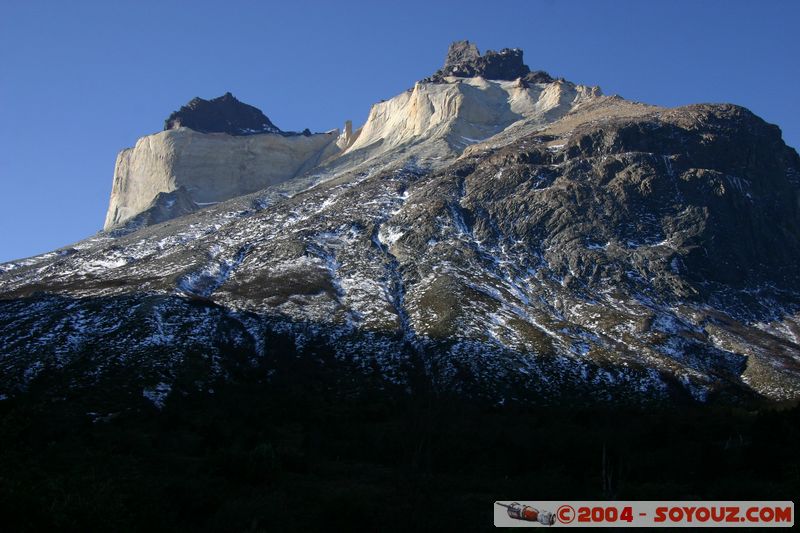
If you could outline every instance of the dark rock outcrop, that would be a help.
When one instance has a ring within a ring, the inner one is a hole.
[[[531,83],[547,83],[553,81],[549,75],[542,71],[531,71],[528,66],[523,63],[523,51],[519,49],[513,49],[505,48],[499,51],[487,50],[485,54],[481,55],[476,45],[467,41],[456,41],[450,45],[444,66],[432,76],[424,81],[439,83],[447,76],[462,77],[480,77],[496,80],[514,80],[520,78]]]
[[[463,41],[457,41],[450,44],[446,59],[444,69],[447,70],[447,68],[463,64],[474,62],[480,59],[481,55],[476,45],[467,40]]]
[[[491,155],[463,160],[464,182],[444,174],[440,183],[452,188],[452,196],[467,191],[457,202],[467,225],[482,242],[524,242],[533,253],[540,253],[557,275],[576,277],[591,285],[630,283],[632,292],[656,289],[661,298],[707,298],[725,288],[738,290],[764,283],[800,291],[797,259],[800,255],[800,156],[782,142],[780,130],[740,106],[702,104],[663,110],[639,117],[608,118],[578,125],[561,146],[548,146],[554,138],[539,134],[524,138]],[[414,213],[417,254],[438,231],[434,222],[442,191],[434,188],[432,196],[421,202],[432,210],[427,216]],[[495,177],[502,168],[502,178]]]
[[[176,129],[180,127],[186,127],[204,133],[227,133],[231,135],[248,135],[266,133],[283,133],[259,109],[239,101],[228,91],[223,96],[209,100],[196,97],[177,111],[172,113],[165,121],[164,130]]]

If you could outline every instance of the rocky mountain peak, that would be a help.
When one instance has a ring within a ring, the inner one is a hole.
[[[481,55],[477,47],[474,43],[470,43],[467,39],[463,41],[456,41],[450,44],[444,67],[446,69],[449,67],[456,66],[461,64],[475,61],[479,59]]]
[[[264,113],[256,107],[243,103],[233,96],[229,91],[223,95],[210,100],[196,97],[169,116],[165,121],[164,130],[176,129],[180,127],[186,127],[204,133],[227,133],[231,135],[247,135],[265,133],[282,133],[280,129],[274,125]]]
[[[480,77],[496,80],[514,80],[520,78],[533,83],[545,83],[553,81],[547,73],[540,71],[532,72],[528,66],[523,63],[523,50],[515,48],[504,48],[499,51],[487,50],[482,56],[476,45],[467,40],[450,43],[444,66],[426,81],[441,82],[448,76],[461,77]]]

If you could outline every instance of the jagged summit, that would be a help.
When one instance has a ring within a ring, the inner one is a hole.
[[[168,219],[171,208],[174,216],[184,215],[192,202],[199,208],[289,181],[299,189],[348,171],[359,172],[393,165],[401,166],[410,160],[423,167],[440,168],[450,163],[470,146],[485,142],[512,127],[500,144],[509,142],[522,130],[533,130],[549,124],[582,105],[600,97],[600,89],[554,80],[544,73],[533,73],[522,62],[522,51],[507,49],[482,55],[474,44],[464,41],[451,44],[440,80],[417,83],[413,88],[374,105],[366,122],[359,129],[347,124],[342,132],[334,128],[323,133],[281,131],[259,109],[241,102],[230,93],[211,100],[195,98],[165,120],[165,131],[141,138],[134,147],[122,151],[118,156],[104,230],[123,224],[138,227]],[[190,203],[176,204],[154,202],[160,193],[172,193],[182,186]],[[152,208],[154,213],[138,216]]]
[[[443,82],[446,77],[463,77],[467,78],[478,77],[495,80],[515,80],[521,78],[526,81],[534,83],[548,83],[554,81],[546,72],[540,71],[532,72],[528,66],[523,63],[523,51],[519,49],[504,48],[498,52],[488,49],[482,56],[476,45],[467,40],[450,43],[444,66],[426,81],[437,82]]]
[[[601,97],[600,88],[574,84],[562,79],[555,80],[544,72],[533,72],[523,62],[523,51],[505,48],[499,52],[489,51],[482,55],[475,44],[465,40],[450,44],[443,68],[406,91],[373,106],[366,122],[358,131],[357,139],[344,150],[344,155],[357,154],[363,160],[377,158],[385,161],[389,152],[415,158],[417,163],[433,168],[445,164],[474,144],[481,144],[499,135],[495,140],[503,142],[501,137],[512,138],[523,129],[533,130],[555,121],[583,104]],[[509,136],[500,135],[508,129]]]
[[[210,100],[194,97],[190,102],[171,114],[165,121],[164,131],[185,127],[204,133],[227,133],[231,135],[248,135],[266,133],[283,133],[278,127],[274,125],[264,113],[256,107],[243,103],[233,96],[229,91],[222,96]]]

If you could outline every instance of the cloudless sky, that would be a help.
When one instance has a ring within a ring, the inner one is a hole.
[[[460,38],[476,42],[481,51],[506,47],[523,48],[527,65],[581,84],[600,85],[605,93],[665,106],[704,102],[730,102],[743,105],[782,129],[786,143],[800,147],[800,75],[799,2],[792,0],[674,0],[652,1],[593,0],[447,1],[234,1],[72,1],[0,0],[0,262],[41,253],[87,237],[101,229],[108,203],[116,154],[141,136],[161,130],[168,114],[195,96],[211,98],[230,91],[241,100],[260,108],[280,129],[325,131],[342,125],[347,118],[362,124],[372,103],[396,95],[441,66],[449,43]]]

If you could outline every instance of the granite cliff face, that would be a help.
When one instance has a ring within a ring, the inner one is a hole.
[[[436,169],[453,161],[465,148],[512,128],[534,128],[553,121],[584,103],[600,96],[600,89],[553,79],[545,74],[533,75],[523,63],[521,50],[480,53],[466,42],[452,45],[441,73],[386,101],[374,105],[365,124],[354,132],[348,120],[343,131],[320,134],[282,132],[259,110],[236,100],[230,93],[209,101],[196,98],[165,120],[165,131],[141,138],[134,148],[123,150],[117,157],[110,203],[103,229],[126,230],[188,213],[188,202],[172,211],[163,203],[155,214],[148,214],[157,196],[183,189],[187,198],[200,207],[285,182],[289,193],[347,171],[390,166],[413,160],[420,165]]]
[[[117,157],[110,201],[103,229],[122,229],[126,231],[186,214],[208,205],[253,192],[283,182],[301,174],[341,151],[337,146],[338,130],[320,134],[284,132],[278,128],[258,109],[243,103],[228,93],[211,101],[195,98],[165,120],[165,131],[138,139],[135,147],[122,150]],[[166,199],[177,195],[183,200],[178,204]]]
[[[138,140],[135,147],[123,150],[117,157],[109,207],[104,228],[114,228],[147,211],[157,196],[182,189],[197,208],[253,192],[290,179],[310,168],[339,151],[336,146],[337,132],[309,135],[255,134],[244,136],[234,136],[224,133],[201,133],[185,127],[180,127],[144,137]],[[187,213],[185,208],[173,212],[171,216],[168,210],[154,220],[162,220]]]
[[[112,220],[135,220],[127,232],[106,232],[48,255],[0,265],[1,394],[14,396],[44,381],[87,391],[122,383],[126,394],[161,402],[185,390],[212,390],[215,382],[251,373],[268,382],[287,357],[348,372],[348,380],[368,379],[413,390],[420,387],[498,402],[751,402],[800,399],[800,156],[782,141],[779,129],[738,106],[706,104],[667,109],[600,95],[599,89],[520,73],[515,53],[480,56],[471,44],[451,46],[444,73],[374,107],[361,129],[308,137],[271,134],[236,136],[181,128],[146,137],[121,157],[115,188],[120,198],[150,198],[126,212],[121,201]],[[258,186],[280,153],[287,163],[270,184]],[[516,77],[509,80],[486,78],[494,65],[510,65]],[[166,178],[149,189],[136,189],[158,174]],[[238,167],[251,163],[252,181]],[[251,185],[262,188],[244,196],[240,190]]]
[[[418,163],[435,167],[451,162],[469,146],[486,140],[510,128],[533,127],[554,121],[586,102],[601,96],[599,88],[560,82],[536,84],[521,84],[516,81],[486,80],[482,78],[463,78],[448,77],[440,83],[417,83],[412,89],[386,101],[374,105],[365,124],[360,128],[357,139],[343,153],[357,155],[362,158],[380,161],[401,148],[407,157],[413,156]]]

